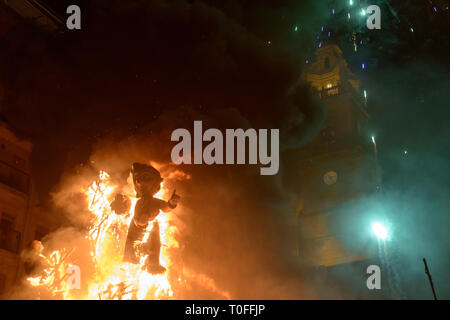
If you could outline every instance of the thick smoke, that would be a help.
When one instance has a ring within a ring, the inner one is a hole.
[[[94,177],[98,169],[104,169],[118,180],[126,178],[131,163],[154,161],[167,166],[170,162],[170,133],[178,127],[191,129],[194,120],[203,120],[204,127],[225,128],[280,128],[282,147],[299,146],[314,136],[323,118],[323,109],[310,98],[308,88],[299,81],[300,70],[298,60],[278,46],[258,37],[219,10],[200,2],[132,1],[96,1],[85,14],[82,31],[48,36],[31,27],[20,28],[11,35],[1,58],[11,63],[1,68],[9,91],[5,99],[6,112],[10,122],[24,133],[34,137],[36,147],[34,155],[34,173],[42,195],[53,189],[53,204],[60,210],[66,212],[72,225],[83,226],[86,208],[79,207],[74,187]],[[218,286],[230,292],[233,298],[296,298],[315,297],[303,274],[305,267],[292,259],[296,238],[290,223],[295,215],[293,199],[282,187],[279,178],[283,173],[273,177],[261,176],[257,166],[205,166],[185,165],[178,169],[192,177],[186,180],[169,179],[170,184],[182,197],[182,204],[178,211],[184,227],[181,241],[185,246],[183,257],[187,266],[216,280]],[[17,42],[19,35],[28,39],[27,43]]]
[[[374,120],[382,124],[374,132],[379,137],[380,153],[380,162],[383,168],[385,203],[384,207],[385,215],[392,221],[394,241],[391,245],[397,259],[391,263],[398,269],[398,277],[403,290],[402,294],[411,299],[432,299],[432,293],[424,269],[422,258],[427,259],[439,299],[448,299],[450,295],[448,277],[450,246],[447,230],[450,224],[449,207],[450,170],[448,164],[450,154],[449,144],[450,128],[446,122],[450,115],[448,104],[450,95],[449,70],[445,65],[446,61],[420,58],[406,64],[402,64],[377,76],[388,80],[383,83],[379,82],[369,83],[372,88],[377,110],[376,114],[379,118],[388,110],[392,117]]]

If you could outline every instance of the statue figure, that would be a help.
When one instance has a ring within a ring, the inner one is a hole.
[[[146,164],[134,163],[132,169],[133,182],[138,200],[135,207],[134,215],[129,227],[125,247],[124,256],[124,260],[131,263],[138,264],[139,260],[138,251],[148,255],[145,262],[145,267],[148,272],[155,274],[164,272],[165,268],[161,266],[159,260],[161,246],[158,220],[155,219],[161,210],[164,212],[168,212],[174,209],[177,205],[180,198],[174,191],[170,199],[166,201],[153,197],[160,189],[160,185],[163,180],[158,170],[151,166]],[[111,204],[111,208],[118,214],[124,214],[130,206],[129,199],[121,195],[117,195]],[[136,246],[136,241],[141,241],[149,223],[153,224],[151,232],[147,242],[142,244],[138,249]]]

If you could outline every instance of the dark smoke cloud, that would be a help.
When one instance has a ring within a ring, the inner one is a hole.
[[[246,28],[234,17],[229,17],[221,10],[201,2],[133,1],[96,1],[89,6],[81,31],[57,35],[45,35],[32,26],[20,27],[9,35],[0,59],[9,63],[1,66],[2,81],[6,83],[5,111],[11,124],[35,140],[33,159],[35,178],[43,195],[53,188],[56,205],[65,209],[73,222],[82,220],[82,211],[70,190],[73,174],[105,169],[119,180],[125,176],[132,161],[149,161],[170,162],[170,132],[177,127],[192,128],[193,120],[204,120],[204,127],[229,128],[280,128],[282,147],[299,146],[313,137],[323,118],[323,108],[310,98],[308,88],[299,81],[300,71],[298,58],[292,55],[281,45],[271,44]],[[217,279],[219,287],[229,290],[235,298],[298,298],[315,296],[302,274],[306,269],[291,260],[296,235],[288,226],[295,209],[293,199],[281,186],[279,176],[269,177],[259,176],[259,168],[243,166],[181,166],[192,178],[173,185],[183,197],[183,205],[179,210],[180,218],[186,226],[182,239],[186,246],[185,253],[186,264]],[[67,173],[55,189],[63,171]]]
[[[78,147],[85,159],[90,144],[100,135],[116,136],[133,134],[135,128],[152,121],[164,111],[183,105],[191,105],[207,114],[212,110],[223,108],[235,108],[256,127],[282,127],[281,134],[289,137],[280,141],[292,145],[298,145],[319,125],[321,118],[320,109],[309,101],[304,88],[294,88],[300,72],[297,58],[275,45],[271,46],[216,9],[199,2],[189,4],[185,2],[140,1],[96,1],[87,12],[85,26],[80,32],[67,34],[62,37],[45,37],[35,28],[16,31],[7,43],[2,60],[10,62],[3,69],[8,91],[4,102],[8,119],[26,133],[36,136],[46,155],[36,159],[38,163],[48,162],[48,157],[58,157]],[[54,176],[39,180],[54,181],[58,178]],[[26,46],[20,39],[28,38]]]

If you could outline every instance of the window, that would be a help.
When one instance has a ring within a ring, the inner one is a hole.
[[[335,83],[337,82],[328,82],[327,84],[326,82],[323,93],[323,97],[332,96],[332,95],[336,95],[339,93],[339,89],[338,84]]]
[[[15,219],[14,216],[11,215],[7,213],[3,212],[1,216],[0,225],[1,226],[5,226],[12,227]]]
[[[29,179],[28,175],[21,171],[3,162],[0,162],[0,182],[1,182],[24,193],[28,193]]]
[[[330,67],[330,62],[328,57],[326,57],[324,61],[324,65],[325,69],[329,69]]]
[[[3,213],[0,222],[0,248],[14,253],[18,253],[20,241],[21,233],[14,230],[13,227],[13,218],[7,214]]]

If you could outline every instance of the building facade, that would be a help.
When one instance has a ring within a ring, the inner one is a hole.
[[[20,257],[24,249],[28,247],[32,240],[41,240],[61,224],[61,219],[40,205],[35,190],[30,167],[30,158],[32,150],[32,143],[17,136],[5,122],[0,121],[0,297],[7,293],[25,277],[23,262]]]
[[[4,122],[0,122],[0,294],[4,293],[13,286],[20,276],[20,253],[23,248],[28,237],[31,207],[31,183],[29,162],[32,146],[30,142],[18,138],[8,127]]]
[[[56,217],[40,206],[35,192],[31,173],[30,158],[32,150],[32,143],[18,136],[8,124],[3,112],[5,105],[6,86],[0,82],[0,298],[9,292],[24,276],[24,268],[21,258],[21,252],[32,240],[36,239],[40,240],[60,223]],[[42,27],[53,31],[57,30],[57,24],[51,12],[42,7],[38,1],[12,0],[0,0],[0,43],[6,34],[17,25],[27,19],[32,19]]]
[[[376,147],[369,128],[370,118],[364,91],[361,87],[360,82],[348,66],[339,47],[333,44],[327,44],[317,50],[313,61],[309,63],[302,76],[304,81],[310,84],[313,93],[323,105],[326,111],[326,117],[316,137],[298,149],[288,151],[287,160],[288,171],[297,173],[289,184],[292,192],[297,195],[295,227],[298,232],[296,254],[299,259],[315,270],[313,274],[318,286],[326,289],[323,294],[329,292],[326,298],[339,299],[373,299],[386,298],[385,291],[367,289],[366,282],[368,276],[366,272],[368,265],[379,264],[378,253],[378,242],[371,233],[371,224],[375,208],[380,200],[381,180],[377,162]]]
[[[288,156],[290,169],[297,173],[296,183],[291,185],[297,197],[297,212],[296,223],[299,233],[297,254],[310,265],[325,268],[343,264],[366,260],[374,256],[374,243],[360,235],[366,227],[370,203],[374,200],[380,188],[380,179],[376,161],[376,156],[370,134],[367,129],[370,118],[367,109],[363,91],[360,86],[360,82],[348,67],[340,49],[337,45],[329,44],[317,50],[315,59],[309,63],[303,75],[304,80],[311,84],[312,89],[326,109],[326,118],[317,136],[311,141],[297,150],[292,150]]]

